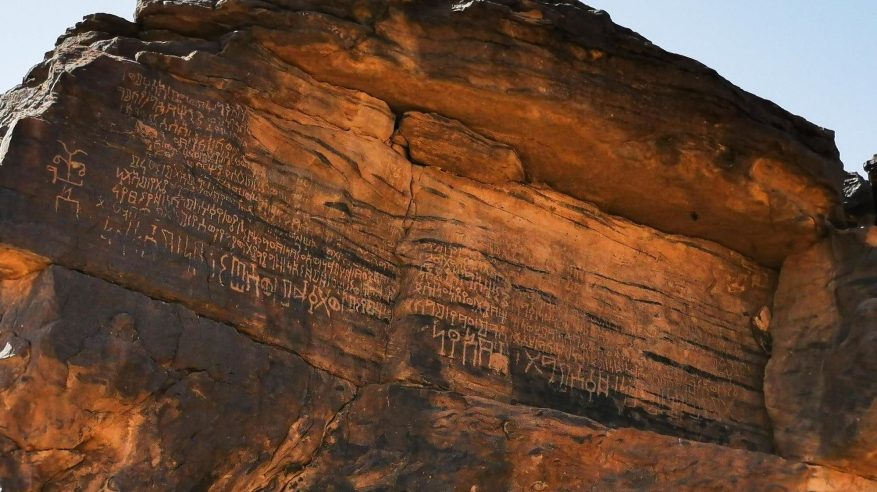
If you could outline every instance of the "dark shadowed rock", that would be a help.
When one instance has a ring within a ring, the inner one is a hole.
[[[506,405],[479,398],[392,385],[365,387],[331,432],[329,444],[299,477],[281,480],[305,490],[413,490],[436,491],[452,490],[561,491],[596,490],[875,490],[876,483],[822,468],[789,462],[770,455],[752,453],[629,430],[610,430],[592,421],[549,410]]]
[[[844,181],[843,196],[843,201],[844,209],[851,222],[861,225],[873,225],[875,218],[875,207],[873,191],[871,183],[857,173],[847,173],[847,177]]]

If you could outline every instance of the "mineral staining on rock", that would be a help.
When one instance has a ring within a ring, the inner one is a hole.
[[[816,240],[825,218],[839,216],[839,165],[829,134],[737,89],[693,61],[670,55],[580,4],[513,1],[472,3],[171,1],[143,1],[137,26],[108,16],[93,16],[63,37],[51,57],[32,71],[25,84],[0,98],[0,275],[0,371],[5,487],[131,486],[144,483],[167,489],[248,490],[354,488],[561,490],[599,483],[606,488],[687,487],[734,483],[833,488],[873,486],[865,479],[773,458],[775,428],[780,450],[797,459],[810,459],[783,442],[782,418],[767,414],[762,379],[769,354],[761,337],[782,336],[777,349],[790,351],[789,316],[782,305],[770,321],[779,265],[796,246]],[[626,455],[631,466],[609,465],[605,456]],[[32,394],[49,403],[37,412]],[[714,465],[692,466],[707,455]]]

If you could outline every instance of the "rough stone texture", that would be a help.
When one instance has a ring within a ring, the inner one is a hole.
[[[38,117],[18,119],[7,132],[0,196],[2,204],[0,241],[42,254],[63,265],[96,274],[160,298],[182,302],[199,313],[239,325],[259,339],[295,350],[319,366],[359,383],[374,379],[377,375],[398,274],[392,251],[402,234],[402,219],[410,202],[411,165],[384,143],[393,131],[393,117],[385,105],[365,95],[320,84],[291,67],[272,76],[280,80],[260,91],[258,84],[222,91],[179,80],[128,60],[90,52],[94,59],[83,65],[65,68],[52,89],[63,96]],[[228,81],[210,78],[219,72],[231,77],[248,68],[200,51],[189,60],[145,53],[138,56],[223,87]],[[100,108],[98,118],[66,118],[92,108]],[[116,40],[107,49],[112,51],[134,40]],[[252,98],[253,111],[230,101],[242,101]],[[278,107],[269,97],[283,98],[291,108]]]
[[[791,463],[771,455],[752,453],[629,430],[610,430],[590,420],[548,410],[505,405],[478,398],[398,386],[368,386],[347,409],[328,438],[329,443],[301,475],[290,481],[299,490],[385,490],[596,491],[613,490],[818,491],[877,490],[877,483],[818,467]]]
[[[574,1],[550,2],[519,0],[407,2],[402,0],[334,1],[311,0],[255,2],[246,0],[164,2],[141,1],[138,14],[146,29],[162,29],[213,38],[238,26],[252,36],[252,41],[321,80],[367,92],[398,108],[416,108],[454,119],[493,140],[514,146],[529,176],[573,196],[597,203],[605,210],[668,231],[715,240],[775,267],[800,243],[815,240],[824,218],[839,214],[839,193],[844,175],[833,140],[833,134],[737,88],[700,63],[661,50],[633,32],[612,23],[609,16]]]
[[[4,490],[189,490],[212,487],[216,490],[241,490],[266,474],[305,467],[322,442],[324,429],[355,392],[354,385],[315,369],[288,352],[250,340],[227,325],[201,318],[177,305],[163,303],[70,270],[53,267],[38,275],[2,282],[0,345],[6,347],[0,357],[0,481]]]
[[[576,3],[516,1],[447,2],[271,0],[142,0],[137,25],[104,14],[87,18],[60,38],[57,48],[16,89],[0,97],[0,380],[1,486],[5,489],[130,489],[143,484],[177,490],[296,490],[408,488],[483,490],[775,488],[829,490],[868,489],[870,481],[773,457],[772,422],[783,454],[806,462],[815,454],[797,453],[786,437],[790,416],[812,429],[825,425],[801,396],[800,373],[823,360],[811,355],[770,383],[792,393],[781,416],[767,415],[762,384],[771,333],[778,340],[780,361],[802,335],[789,325],[797,295],[812,295],[804,310],[829,305],[832,294],[787,260],[776,300],[777,266],[795,247],[815,242],[828,217],[841,223],[838,161],[830,134],[732,86],[698,63],[665,52]],[[855,382],[864,376],[837,356],[837,381]],[[867,460],[822,461],[870,476]],[[813,333],[837,331],[841,315]],[[849,453],[869,448],[863,432]],[[865,253],[850,250],[850,266]],[[810,431],[792,437],[810,443]]]
[[[512,185],[494,189],[433,170],[414,170],[414,212],[399,254],[405,266],[391,331],[389,356],[393,377],[592,416],[604,422],[647,428],[677,435],[764,450],[772,448],[761,393],[762,368],[767,359],[748,329],[753,315],[770,302],[774,281],[772,273],[743,257],[704,241],[662,234],[602,213],[595,207],[550,190]]]
[[[785,456],[843,468],[868,476],[877,476],[877,409],[874,405],[877,387],[873,374],[877,367],[875,353],[877,330],[877,228],[871,227],[833,235],[828,239],[799,254],[789,257],[784,265],[774,303],[775,315],[771,330],[774,338],[774,354],[768,365],[765,382],[765,394],[778,449]]]
[[[201,314],[232,323],[259,340],[296,352],[313,365],[359,384],[390,378],[416,379],[603,418],[611,422],[760,450],[772,448],[761,396],[761,375],[766,359],[749,332],[750,318],[770,301],[774,274],[751,260],[720,246],[695,238],[675,237],[607,215],[591,205],[541,187],[521,186],[499,189],[414,166],[389,146],[394,119],[385,104],[363,94],[325,85],[263,52],[229,42],[221,56],[199,51],[183,58],[139,51],[136,63],[94,52],[89,63],[66,68],[51,87],[61,97],[39,116],[20,119],[7,132],[0,196],[0,241],[157,297],[182,303]],[[85,108],[102,108],[99,120],[64,118]],[[245,73],[267,73],[249,85],[233,83]],[[135,41],[116,39],[105,48],[112,53]],[[143,62],[175,74],[177,79],[143,66]]]
[[[400,144],[407,146],[408,154],[413,162],[423,165],[436,167],[486,183],[523,182],[525,177],[521,161],[515,152],[511,147],[487,139],[475,133],[457,121],[444,118],[438,115],[409,112],[402,116],[398,134]]]

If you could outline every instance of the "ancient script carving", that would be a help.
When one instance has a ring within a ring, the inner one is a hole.
[[[73,209],[78,221],[80,210],[80,202],[74,196],[74,190],[83,186],[87,168],[85,163],[76,160],[77,156],[87,156],[87,153],[79,149],[70,150],[65,142],[58,140],[63,149],[63,153],[55,155],[52,160],[53,165],[48,165],[47,169],[52,175],[51,183],[60,186],[60,191],[55,198],[55,212],[59,212],[63,204]]]

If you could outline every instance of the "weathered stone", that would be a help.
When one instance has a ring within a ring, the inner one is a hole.
[[[397,275],[393,252],[402,232],[401,222],[409,204],[410,164],[385,144],[393,129],[393,119],[385,105],[362,94],[322,85],[294,68],[249,86],[229,82],[237,72],[214,55],[203,53],[185,59],[141,52],[138,57],[220,86],[225,92],[178,80],[133,62],[92,52],[88,63],[67,68],[51,87],[62,97],[39,117],[19,118],[6,133],[0,197],[2,203],[0,241],[42,254],[63,265],[95,274],[163,299],[181,301],[199,313],[237,324],[262,340],[295,350],[316,364],[358,382],[373,380],[378,373]],[[87,108],[102,108],[100,119],[66,118]],[[230,101],[241,91],[239,102],[251,101],[252,109]],[[273,97],[292,106],[285,109],[270,101]]]
[[[593,421],[549,410],[502,404],[475,397],[392,385],[366,387],[331,431],[329,444],[301,474],[278,478],[278,485],[288,484],[298,490],[383,490],[464,491],[699,490],[877,491],[877,483],[824,468],[785,461],[777,457],[693,442],[630,429],[610,430]]]
[[[487,139],[467,128],[459,122],[442,117],[438,115],[410,112],[403,115],[398,134],[403,138],[412,161],[418,164],[437,167],[450,172],[486,183],[523,182],[525,178],[524,171],[520,160],[512,147]]]
[[[162,303],[79,273],[53,267],[26,280],[2,281],[3,291],[14,290],[20,295],[3,297],[0,345],[16,347],[0,354],[0,438],[4,446],[0,469],[0,485],[5,490],[134,490],[149,488],[164,490],[190,490],[209,485],[222,490],[241,490],[253,480],[277,470],[306,466],[322,441],[324,428],[354,393],[353,385],[308,366],[298,356],[252,341],[228,326],[201,318],[179,306]]]
[[[550,190],[514,185],[492,188],[429,169],[414,171],[412,222],[399,251],[405,266],[389,341],[392,377],[591,416],[603,422],[657,430],[666,433],[763,450],[771,449],[770,434],[760,392],[765,356],[750,331],[751,318],[770,301],[774,285],[773,273],[750,260],[709,242],[659,233],[601,212],[597,208]]]
[[[820,228],[841,224],[838,161],[829,133],[732,86],[693,61],[669,54],[578,3],[533,1],[411,2],[396,0],[141,0],[137,24],[108,16],[91,16],[61,37],[55,50],[0,102],[0,486],[6,489],[139,488],[219,490],[432,489],[494,490],[770,488],[842,490],[873,487],[863,479],[770,457],[773,430],[782,452],[797,460],[815,460],[871,476],[868,391],[842,393],[865,377],[854,361],[867,356],[869,319],[844,306],[805,336],[795,331],[796,316],[848,298],[831,290],[853,278],[849,303],[863,304],[870,278],[853,263],[871,254],[860,244],[813,271],[801,271],[798,252],[783,264],[783,286],[773,302],[778,265],[794,248],[817,241]],[[803,397],[806,391],[852,405],[835,423]],[[772,336],[780,340],[774,362],[769,420],[762,385]],[[827,449],[812,431],[831,432],[831,456],[801,449]],[[829,373],[806,390],[802,370]],[[828,337],[803,352],[795,347],[816,335]],[[831,355],[818,351],[848,336]],[[853,417],[867,422],[853,432]]]
[[[774,302],[776,316],[771,328],[774,341],[774,354],[767,367],[765,382],[765,396],[772,423],[778,451],[784,456],[846,469],[862,475],[877,476],[877,410],[874,406],[877,384],[873,376],[877,368],[877,300],[877,228],[871,227],[839,233],[803,252],[789,257],[784,264]]]
[[[591,416],[614,425],[627,425],[758,450],[772,447],[761,395],[761,375],[766,359],[749,330],[752,316],[771,299],[774,273],[728,249],[699,239],[671,236],[605,214],[596,207],[542,187],[515,185],[499,188],[414,166],[391,147],[394,117],[385,104],[366,95],[321,83],[249,43],[246,33],[228,37],[221,55],[199,50],[184,57],[149,51],[151,44],[116,38],[106,45],[88,45],[86,62],[54,70],[58,80],[43,83],[58,100],[40,114],[18,119],[7,132],[0,195],[0,241],[162,299],[179,302],[199,313],[234,325],[257,339],[295,352],[315,366],[361,385],[385,379],[411,379]],[[402,123],[400,133],[411,149],[426,148],[427,131]],[[509,152],[446,120],[428,119],[495,151]],[[100,121],[65,118],[85,108],[102,108]]]
[[[839,194],[844,175],[831,133],[743,91],[695,61],[663,51],[635,33],[612,23],[608,15],[574,1],[548,2],[524,0],[412,2],[400,0],[344,1],[325,2],[312,0],[259,2],[272,7],[255,9],[251,0],[212,2],[148,0],[140,2],[139,19],[147,29],[164,29],[211,38],[236,28],[252,34],[256,43],[322,81],[365,91],[399,108],[415,108],[458,120],[481,135],[515,148],[530,179],[547,183],[558,190],[595,203],[610,212],[670,232],[711,239],[776,267],[796,247],[816,240],[825,217],[839,216]]]

